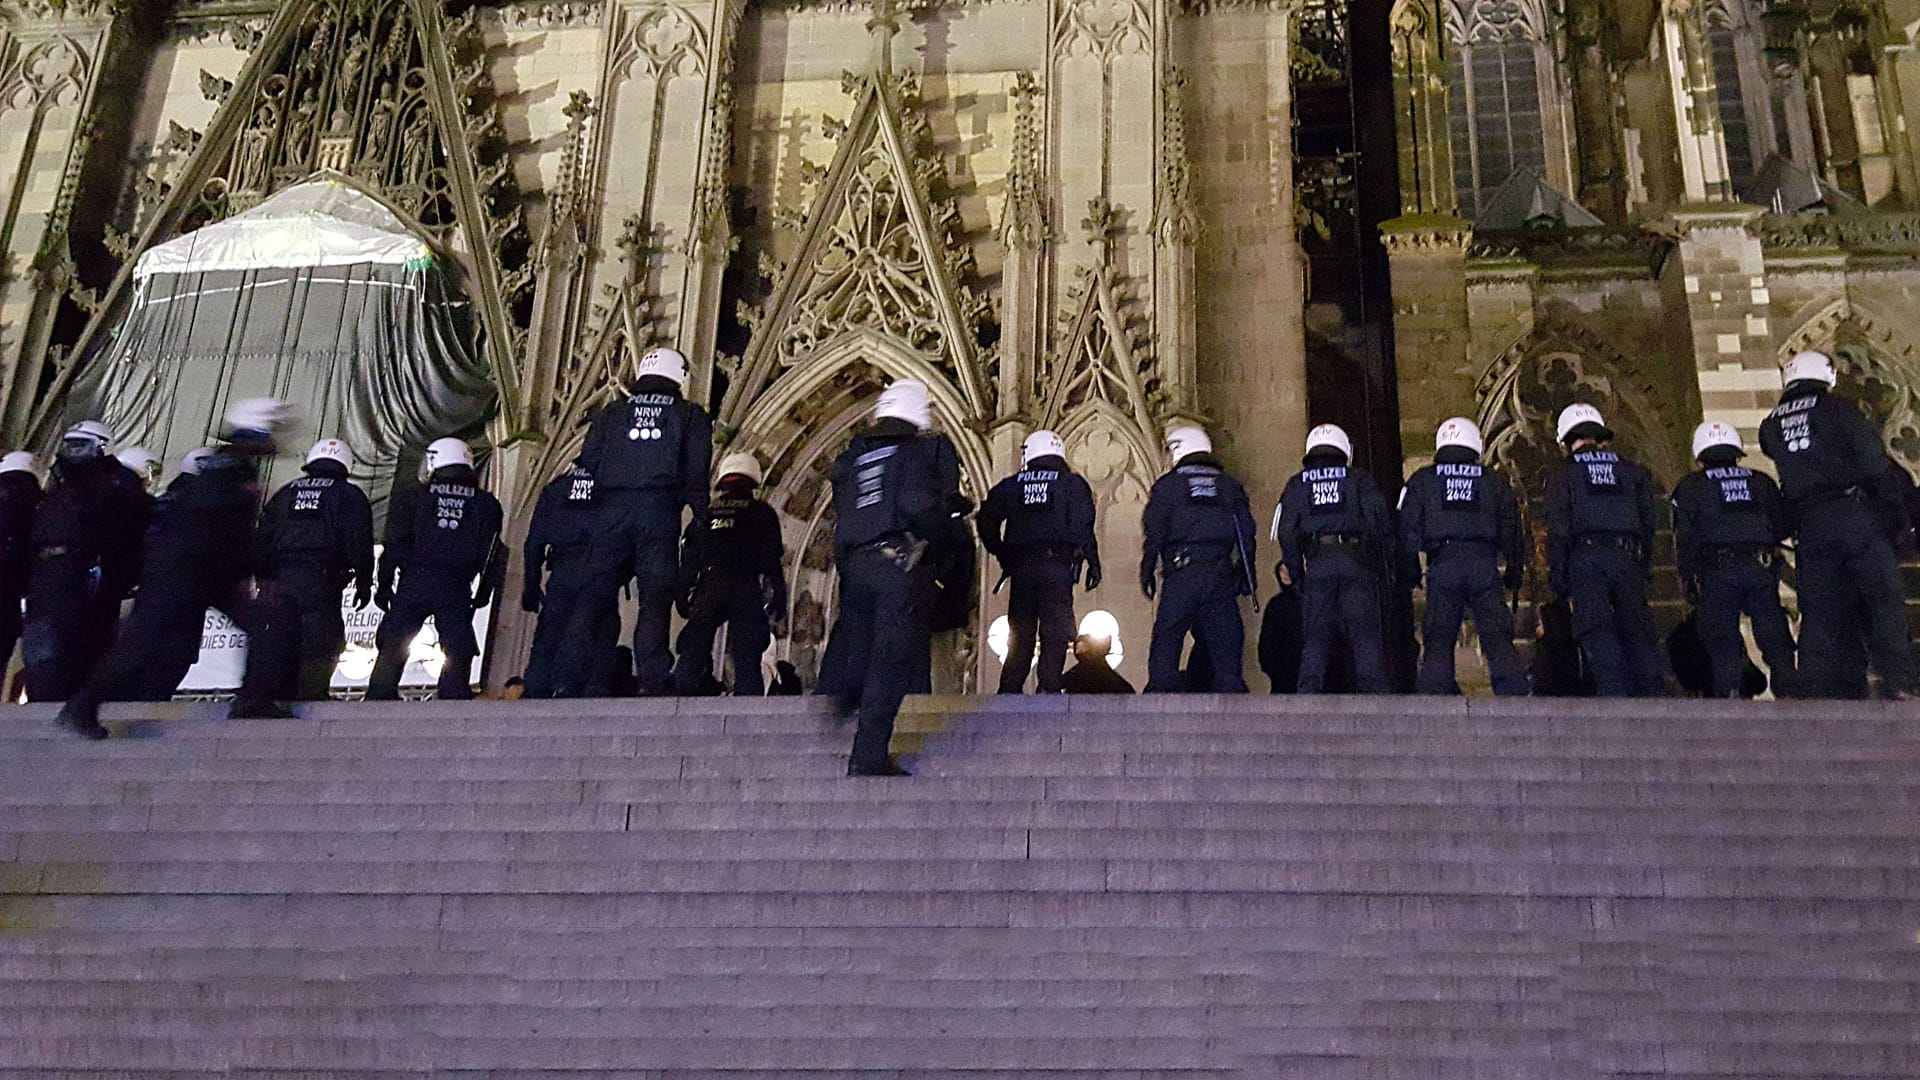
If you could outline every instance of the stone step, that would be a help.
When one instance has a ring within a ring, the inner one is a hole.
[[[499,861],[516,863],[665,860],[868,859],[879,861],[926,858],[1136,861],[1154,859],[1256,863],[1309,859],[1522,863],[1539,861],[1602,865],[1768,868],[1920,869],[1920,840],[1892,832],[1883,838],[1798,836],[1764,833],[1746,836],[1626,835],[1602,828],[1590,832],[1387,828],[1267,829],[1196,826],[1189,828],[984,828],[928,823],[918,827],[833,830],[774,827],[648,829],[628,832],[469,831],[453,832],[305,831],[183,831],[162,821],[139,833],[86,830],[11,830],[0,838],[0,862],[128,862],[421,862]]]

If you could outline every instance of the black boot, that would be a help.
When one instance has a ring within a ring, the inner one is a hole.
[[[271,701],[244,701],[237,698],[229,708],[228,718],[235,720],[283,720],[296,718],[296,713],[290,709]]]
[[[58,718],[64,726],[84,738],[97,741],[110,738],[111,734],[98,720],[96,706],[70,700],[62,709]]]
[[[888,757],[876,764],[864,764],[849,760],[847,776],[852,777],[911,777],[913,773],[900,765],[896,759]]]

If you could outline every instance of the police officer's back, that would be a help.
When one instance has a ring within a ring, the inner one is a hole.
[[[1545,501],[1550,584],[1555,596],[1571,599],[1575,632],[1599,696],[1653,696],[1664,689],[1663,667],[1652,630],[1647,595],[1654,541],[1653,480],[1649,472],[1608,446],[1614,436],[1597,408],[1578,402],[1562,410],[1556,430],[1570,457],[1549,479]]]
[[[706,412],[681,396],[687,378],[686,359],[674,349],[655,348],[642,355],[631,394],[607,406],[591,424],[579,461],[595,478],[599,536],[592,555],[596,591],[609,598],[629,580],[638,588],[638,613],[632,650],[643,694],[665,693],[670,687],[672,663],[668,639],[678,575],[677,553],[683,508],[689,508],[696,520],[707,515],[712,458],[712,424]]]
[[[1505,475],[1480,463],[1485,441],[1476,423],[1460,416],[1444,422],[1437,431],[1435,461],[1409,477],[1401,498],[1401,553],[1411,574],[1419,575],[1419,555],[1426,555],[1425,582],[1427,605],[1417,689],[1424,694],[1456,694],[1454,650],[1464,613],[1471,612],[1497,695],[1526,695],[1529,684],[1513,643],[1513,614],[1504,602],[1503,589],[1518,591],[1527,561],[1516,499]]]
[[[347,638],[341,610],[343,593],[350,583],[354,587],[356,608],[369,604],[375,587],[371,501],[349,478],[354,456],[346,444],[336,439],[322,439],[309,450],[302,475],[282,487],[266,504],[260,530],[262,596],[266,603],[264,644],[272,653],[276,699],[324,700]]]
[[[21,627],[21,615],[32,558],[31,538],[34,516],[43,495],[36,459],[30,452],[13,451],[0,458],[0,678],[4,675],[18,641]]]
[[[1861,689],[1836,674],[1852,666],[1839,659],[1857,649],[1862,638],[1888,696],[1901,697],[1916,692],[1914,661],[1905,626],[1904,592],[1893,538],[1904,531],[1906,491],[1886,466],[1885,451],[1878,434],[1852,401],[1832,390],[1838,378],[1829,356],[1805,351],[1792,358],[1784,373],[1786,387],[1780,402],[1760,426],[1761,447],[1775,463],[1796,541],[1797,587],[1802,609],[1800,656],[1808,692],[1817,696],[1854,696]]]
[[[22,642],[28,696],[36,701],[65,699],[80,687],[111,641],[121,603],[138,584],[142,543],[152,502],[136,476],[105,450],[113,434],[97,421],[83,421],[65,433],[51,470],[51,480],[35,514],[31,535],[33,553]]]
[[[487,602],[503,518],[497,498],[480,488],[470,449],[460,439],[444,438],[431,444],[425,458],[430,477],[424,486],[397,493],[388,512],[385,546],[379,564],[376,602],[386,613],[375,636],[379,653],[366,696],[371,700],[396,700],[412,639],[430,617],[434,621],[445,661],[437,685],[441,699],[470,699],[471,666],[479,651],[471,616]],[[472,582],[483,577],[477,594]]]
[[[930,399],[925,385],[904,379],[889,386],[877,401],[874,424],[857,434],[832,466],[835,559],[839,570],[841,612],[830,649],[841,657],[833,689],[841,713],[856,713],[858,724],[848,768],[849,776],[907,776],[888,751],[896,714],[912,680],[910,661],[926,628],[925,552],[928,540],[949,527],[952,501],[958,494],[941,463],[938,443],[926,434],[931,427]]]
[[[1318,426],[1308,433],[1303,470],[1290,480],[1280,499],[1277,527],[1283,566],[1302,591],[1304,637],[1301,660],[1299,693],[1324,693],[1334,638],[1345,638],[1352,651],[1357,687],[1363,693],[1389,692],[1382,627],[1380,578],[1392,563],[1394,539],[1388,506],[1371,477],[1350,465],[1352,444],[1343,429],[1331,424]]]
[[[1242,655],[1245,631],[1237,598],[1250,593],[1254,548],[1253,523],[1245,490],[1214,455],[1205,430],[1180,425],[1167,433],[1168,451],[1174,467],[1154,483],[1143,516],[1144,541],[1140,577],[1142,592],[1149,600],[1158,599],[1148,659],[1148,693],[1181,691],[1185,686],[1181,665],[1189,634],[1197,656],[1203,652],[1214,692],[1246,693]]]
[[[687,622],[677,643],[676,690],[683,695],[696,693],[713,678],[712,644],[721,625],[727,627],[728,647],[733,663],[733,693],[738,696],[763,696],[766,687],[760,661],[771,641],[770,619],[784,618],[788,598],[783,566],[784,549],[777,512],[754,494],[763,477],[762,467],[750,453],[732,453],[721,461],[717,495],[711,502],[708,516],[689,525],[682,554]]]
[[[546,484],[537,501],[524,549],[522,609],[539,616],[524,679],[526,698],[603,696],[610,691],[610,667],[619,627],[619,612],[614,597],[599,595],[594,586],[590,557],[599,519],[593,474],[579,463]]]
[[[999,563],[1011,584],[1009,600],[1009,646],[999,685],[1000,693],[1020,693],[1034,657],[1037,633],[1039,652],[1038,690],[1042,693],[1060,692],[1063,666],[1076,632],[1072,593],[1084,564],[1086,588],[1098,589],[1102,574],[1095,530],[1095,505],[1090,486],[1067,464],[1063,441],[1052,431],[1040,430],[1025,439],[1022,470],[996,484],[983,503],[979,517],[981,544]]]

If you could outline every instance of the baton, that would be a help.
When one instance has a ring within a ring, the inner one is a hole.
[[[1236,534],[1236,545],[1242,564],[1243,574],[1252,604],[1252,611],[1258,615],[1262,609],[1258,599],[1257,581],[1254,574],[1246,532],[1237,513],[1232,515]]]

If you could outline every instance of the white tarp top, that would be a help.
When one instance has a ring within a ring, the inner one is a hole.
[[[430,249],[388,207],[346,182],[322,177],[288,188],[244,212],[149,249],[136,263],[135,278],[143,281],[157,274],[185,274],[277,268],[288,269],[369,264],[402,265],[430,259]]]

